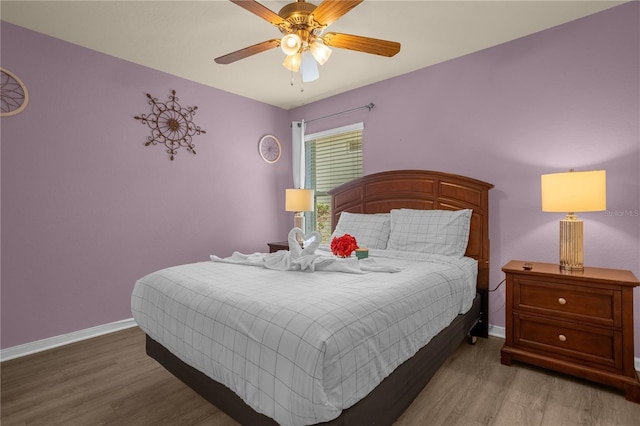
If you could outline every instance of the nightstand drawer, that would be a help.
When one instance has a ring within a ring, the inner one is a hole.
[[[623,366],[622,355],[622,333],[613,329],[585,326],[523,314],[514,316],[514,346],[527,348],[542,353],[554,353],[557,357],[561,357],[570,362],[587,363],[615,370],[621,370]]]
[[[555,318],[562,318],[575,321],[613,327],[621,327],[621,292],[617,290],[574,285],[568,285],[552,282],[522,278],[517,278],[514,284],[514,309],[519,312],[525,312],[546,315],[551,315]]]

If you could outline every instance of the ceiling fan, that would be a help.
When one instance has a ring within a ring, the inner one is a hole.
[[[330,47],[340,48],[391,57],[400,52],[400,43],[361,36],[333,32],[323,33],[327,27],[362,2],[364,0],[324,0],[317,6],[304,0],[298,0],[283,7],[277,14],[254,0],[229,0],[237,5],[265,20],[278,28],[284,36],[262,42],[216,58],[215,62],[219,64],[229,64],[267,50],[280,46],[286,55],[283,66],[293,72],[302,71],[302,81],[313,81],[319,77],[317,64],[323,65],[332,53]]]

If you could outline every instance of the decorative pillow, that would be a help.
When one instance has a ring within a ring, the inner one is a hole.
[[[394,209],[391,213],[391,230],[388,245],[389,249],[420,252],[451,256],[464,256],[468,242],[472,209],[466,209],[453,211],[445,210],[428,210]]]
[[[362,214],[343,212],[340,215],[339,220],[331,236],[330,242],[335,236],[339,237],[345,234],[349,234],[356,238],[357,243],[359,247],[378,249],[386,249],[390,231],[390,213],[374,214]]]

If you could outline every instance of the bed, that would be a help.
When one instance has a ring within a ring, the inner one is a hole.
[[[238,363],[226,348],[207,340],[193,356],[185,354],[184,345],[189,346],[192,340],[199,341],[213,326],[196,318],[200,314],[190,312],[174,314],[181,320],[157,325],[166,311],[173,309],[171,303],[163,301],[163,293],[155,288],[143,296],[139,287],[150,287],[150,285],[136,283],[132,297],[132,309],[135,319],[145,332],[147,353],[173,374],[217,407],[242,424],[333,424],[338,425],[369,424],[391,424],[400,416],[439,368],[464,339],[473,340],[476,336],[488,337],[488,281],[489,259],[488,218],[488,192],[493,186],[475,179],[446,173],[416,170],[400,170],[372,174],[347,183],[330,191],[332,202],[332,228],[339,228],[348,225],[348,220],[373,217],[377,220],[384,216],[386,220],[393,215],[393,229],[397,229],[402,220],[412,221],[425,215],[441,214],[457,223],[462,215],[468,215],[468,243],[462,248],[464,256],[458,256],[459,260],[437,254],[413,254],[413,249],[405,253],[403,245],[413,238],[409,233],[401,238],[392,230],[388,248],[370,250],[372,261],[393,262],[403,266],[400,276],[410,277],[421,293],[420,280],[424,262],[437,266],[433,275],[444,276],[459,270],[468,282],[469,278],[468,268],[473,268],[471,291],[459,291],[467,294],[468,300],[450,302],[461,312],[448,309],[444,325],[429,335],[428,326],[417,325],[415,330],[408,332],[411,336],[421,335],[409,344],[402,343],[410,355],[390,367],[385,364],[391,356],[367,343],[354,348],[335,350],[358,354],[353,356],[354,364],[360,362],[362,351],[372,353],[366,364],[376,364],[370,372],[358,364],[347,378],[336,377],[328,367],[313,369],[314,363],[304,371],[310,371],[311,383],[292,388],[283,399],[314,399],[315,405],[308,409],[314,413],[318,412],[317,418],[311,415],[294,413],[281,416],[278,411],[271,417],[262,413],[256,400],[266,399],[263,391],[255,389],[262,380],[262,371],[246,373],[251,377],[259,377],[254,380],[236,380],[237,376],[228,372],[232,367],[222,367],[222,361],[211,356],[214,352],[221,358],[229,357],[230,366]],[[285,271],[287,278],[276,278],[279,271],[254,272],[261,268],[223,263],[212,262],[169,271],[171,275],[164,274],[161,278],[166,283],[164,293],[175,293],[179,299],[184,292],[193,292],[191,288],[183,287],[184,275],[202,281],[199,271],[206,269],[208,275],[213,267],[218,277],[233,276],[233,268],[251,268],[247,281],[247,295],[255,291],[258,280],[254,274],[264,274],[266,281],[278,279],[278,286],[286,287],[291,280],[305,279],[309,294],[315,295],[314,291],[342,291],[333,289],[343,285],[370,302],[375,308],[367,310],[369,316],[374,312],[382,312],[380,299],[390,297],[385,293],[381,295],[365,293],[386,280],[382,275],[395,275],[388,272],[365,274],[370,285],[363,287],[356,274],[338,274],[330,272],[325,276],[318,272],[312,274]],[[319,359],[330,365],[338,365],[341,372],[352,371],[343,365],[352,362],[342,360],[332,364],[320,357],[332,355],[333,344],[328,344],[325,337],[316,344],[313,337],[302,333],[303,341],[319,353]],[[324,317],[323,313],[332,310],[323,305],[316,305],[316,299],[311,300],[300,312],[295,312],[295,319],[286,321],[303,325],[302,317],[313,316],[314,306],[320,306],[318,315]],[[219,314],[220,301],[216,300],[213,306],[198,302],[202,317]],[[272,373],[277,382],[299,382],[294,365],[293,372]],[[216,297],[224,299],[232,298],[245,287],[235,284]],[[259,339],[248,329],[249,338],[233,337],[233,342],[247,340],[249,345],[260,345]],[[336,398],[348,401],[344,408],[326,407]],[[242,369],[252,369],[263,359],[259,361],[244,362]],[[314,360],[316,355],[308,350],[304,353],[302,363],[306,363],[308,358]],[[327,299],[332,302],[343,297],[341,293],[332,293]],[[182,336],[178,343],[170,339],[164,339],[163,335]],[[358,382],[355,393],[344,382]],[[273,394],[274,405],[279,406],[282,398]],[[231,378],[225,384],[210,377]],[[423,346],[413,348],[423,339],[429,341]],[[326,383],[339,383],[334,387],[322,388]],[[335,397],[335,388],[347,389]],[[140,307],[142,299],[148,306],[144,312]],[[214,292],[208,284],[199,289]],[[349,304],[349,315],[358,308]],[[185,323],[196,324],[193,328],[183,328]],[[416,314],[410,313],[407,317],[412,323]],[[321,287],[317,282],[323,276],[326,280]],[[452,287],[443,281],[439,288]],[[345,307],[352,300],[345,295]],[[366,325],[360,325],[358,330],[368,330]],[[438,318],[445,317],[444,313],[434,313]],[[412,294],[405,299],[419,300]],[[240,321],[240,328],[251,328]],[[321,324],[321,330],[329,328],[328,324]],[[290,375],[286,380],[276,374]],[[270,297],[267,293],[261,297],[264,301]],[[250,301],[248,306],[254,306],[258,301]],[[276,385],[274,394],[282,391]],[[248,352],[255,355],[260,350],[253,350]],[[273,323],[280,321],[274,314]],[[417,310],[431,312],[419,306]],[[310,324],[318,322],[315,316]],[[296,300],[297,307],[301,300]]]

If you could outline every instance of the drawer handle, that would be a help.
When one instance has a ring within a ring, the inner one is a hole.
[[[565,298],[560,297],[559,299],[558,297],[558,303],[561,305],[565,305],[567,302]]]
[[[567,339],[565,335],[561,334],[559,336],[558,334],[558,338],[561,342],[565,342]]]

